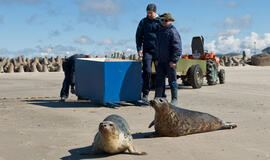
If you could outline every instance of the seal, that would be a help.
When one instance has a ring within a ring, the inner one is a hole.
[[[162,136],[175,137],[180,136],[197,133],[213,131],[223,129],[231,129],[237,127],[237,125],[233,123],[229,122],[225,122],[216,117],[209,114],[185,109],[177,107],[169,103],[166,99],[162,98],[157,98],[150,101],[150,105],[154,108],[155,112],[155,118],[154,120],[149,126],[150,129],[153,125],[155,129],[155,133],[151,136]]]
[[[90,153],[86,153],[89,155],[98,154],[105,152],[106,153],[112,154],[121,153],[127,151],[131,154],[138,155],[143,155],[147,153],[143,152],[137,152],[134,147],[133,144],[133,140],[129,126],[125,119],[118,115],[113,114],[104,119],[104,121],[99,124],[99,130],[97,134],[95,136],[94,141],[92,145],[92,149]]]

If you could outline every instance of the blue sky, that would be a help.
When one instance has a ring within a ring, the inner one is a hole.
[[[127,54],[136,53],[135,38],[135,34],[138,23],[146,14],[145,10],[148,3],[155,3],[157,6],[157,13],[161,14],[165,12],[170,12],[176,20],[174,24],[182,37],[184,53],[190,53],[190,43],[193,36],[202,35],[205,37],[205,46],[209,51],[213,51],[219,53],[240,52],[245,50],[249,53],[253,53],[256,44],[257,54],[262,49],[270,45],[270,23],[267,17],[270,13],[269,9],[270,1],[264,0],[255,1],[251,0],[156,0],[149,1],[147,0],[0,0],[0,56],[9,56],[11,57],[20,55],[31,56],[43,56],[70,55],[76,53],[84,53],[98,55],[109,55],[115,51],[123,51]]]

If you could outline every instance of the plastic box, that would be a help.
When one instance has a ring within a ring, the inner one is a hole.
[[[141,69],[141,62],[137,61],[105,58],[78,58],[75,62],[75,83],[76,95],[81,98],[85,99],[89,99],[94,102],[102,103],[102,104],[119,102],[122,101],[132,102],[137,101],[141,99],[141,90],[142,86]]]

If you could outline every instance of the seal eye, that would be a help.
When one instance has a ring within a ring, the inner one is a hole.
[[[113,126],[113,124],[109,124],[109,126]]]

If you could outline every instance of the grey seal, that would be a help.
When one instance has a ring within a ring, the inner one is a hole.
[[[103,152],[111,154],[121,153],[127,151],[131,154],[138,155],[143,155],[147,153],[143,152],[140,152],[136,151],[133,145],[133,140],[129,126],[125,119],[118,115],[113,114],[104,119],[99,125],[99,130],[97,134],[95,136],[94,141],[92,145],[92,149],[90,153],[86,153],[91,155],[103,153]]]
[[[177,107],[169,103],[166,99],[162,98],[157,98],[150,101],[150,105],[154,108],[155,112],[155,120],[150,123],[149,128],[154,127],[156,132],[151,136],[164,136],[173,137],[180,136],[197,133],[213,131],[223,129],[231,129],[237,127],[236,123],[225,122],[216,117],[209,114],[185,109]]]

